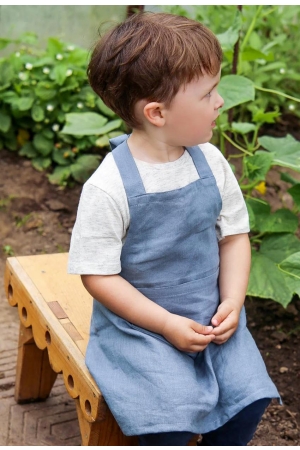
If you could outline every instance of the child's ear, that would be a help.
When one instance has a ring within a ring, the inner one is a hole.
[[[145,105],[143,109],[143,113],[146,119],[152,124],[158,127],[162,127],[165,123],[164,110],[164,106],[162,103],[154,102],[150,102]]]

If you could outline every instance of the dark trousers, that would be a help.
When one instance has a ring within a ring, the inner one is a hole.
[[[218,429],[202,435],[201,446],[246,446],[252,438],[266,408],[272,399],[264,398],[254,402],[246,407],[233,417],[226,423]],[[139,436],[139,445],[144,446],[186,446],[194,434],[189,432],[165,432],[167,433],[147,434]]]

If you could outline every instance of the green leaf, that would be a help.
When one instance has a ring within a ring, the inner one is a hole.
[[[106,106],[101,98],[98,98],[96,102],[96,104],[101,113],[108,117],[115,117],[115,113],[109,108]]]
[[[255,125],[251,123],[241,122],[232,122],[231,127],[234,132],[237,132],[241,134],[246,134],[252,131],[255,131],[256,127]]]
[[[58,84],[61,86],[63,85],[67,77],[67,69],[68,67],[64,64],[57,64],[53,69],[50,75],[52,80],[55,80],[57,84]]]
[[[31,115],[32,117],[35,122],[39,122],[43,121],[45,117],[44,110],[41,106],[37,105],[34,105],[31,110]]]
[[[49,182],[52,184],[56,184],[60,185],[64,183],[70,176],[71,174],[70,167],[64,167],[58,166],[54,169],[53,173],[48,175]]]
[[[293,275],[296,279],[300,280],[300,252],[296,252],[281,262],[278,266],[278,268],[288,275]]]
[[[294,290],[289,287],[286,281],[286,276],[278,268],[276,263],[262,253],[253,251],[252,256],[251,268],[248,286],[247,295],[269,299],[273,299],[285,307],[286,307],[291,300],[294,292]]]
[[[279,117],[280,117],[281,113],[278,111],[265,112],[263,109],[259,109],[254,113],[252,118],[254,122],[262,124],[263,123],[275,123],[276,121],[275,119]]]
[[[54,138],[55,134],[52,130],[48,128],[44,128],[41,132],[42,135],[48,139],[51,140]]]
[[[12,104],[20,111],[26,111],[30,109],[31,109],[32,105],[33,105],[34,99],[33,97],[22,97],[18,99]]]
[[[106,135],[104,135],[102,136],[95,141],[95,145],[98,147],[102,148],[104,147],[108,147],[109,145],[109,137]]]
[[[106,134],[120,127],[122,123],[122,120],[120,119],[116,119],[118,120],[111,121],[109,122],[105,125],[99,129],[97,134],[103,135],[101,134]]]
[[[264,222],[260,224],[260,233],[280,233],[284,232],[291,233],[296,233],[298,226],[298,219],[296,215],[292,213],[289,209],[282,208],[276,211],[266,218]]]
[[[298,183],[297,183],[287,190],[292,197],[294,201],[298,208],[299,210],[300,208],[300,184]]]
[[[294,234],[290,233],[280,233],[282,234],[271,235],[265,236],[260,246],[260,252],[278,264],[279,263],[293,253],[300,251],[300,241]]]
[[[77,161],[73,164],[70,167],[71,173],[74,179],[80,183],[84,183],[91,175],[99,165],[100,156],[96,155],[83,155],[79,157],[78,157]]]
[[[250,207],[255,218],[255,222],[253,225],[253,229],[250,230],[252,231],[256,231],[260,232],[260,228],[264,222],[269,216],[271,211],[270,205],[267,203],[260,200],[248,199],[246,199],[246,204],[249,211],[249,207]]]
[[[46,156],[50,154],[52,152],[53,148],[53,141],[46,138],[41,134],[35,134],[34,138],[33,139],[33,144],[35,148],[41,155]]]
[[[245,77],[237,75],[227,75],[222,78],[218,87],[219,94],[223,97],[224,101],[224,105],[220,111],[222,112],[230,109],[235,106],[255,99],[255,91],[253,82],[249,79]]]
[[[64,155],[65,153],[70,151],[70,149],[68,148],[59,148],[61,149],[54,148],[54,149],[52,153],[52,159],[61,166],[69,166],[70,164],[70,160],[69,158],[65,158]]]
[[[108,119],[99,114],[91,112],[85,112],[83,113],[72,113],[66,114],[66,124],[60,132],[66,134],[82,136],[87,135],[100,135],[99,129],[100,131],[106,123]]]
[[[285,137],[281,138],[276,138],[268,136],[263,136],[258,139],[259,144],[273,154],[273,165],[277,165],[290,168],[300,173],[300,142],[296,140],[289,134]]]
[[[258,151],[252,156],[248,156],[244,158],[247,178],[251,181],[261,181],[265,179],[265,177],[269,170],[271,166],[273,158],[271,154],[267,152],[263,151]]]
[[[48,39],[47,48],[48,53],[53,57],[56,57],[57,54],[62,54],[64,50],[64,45],[59,39],[52,37],[51,37]]]
[[[88,61],[88,52],[85,50],[80,48],[76,48],[68,55],[67,59],[68,63],[73,64],[71,65],[81,66],[85,67],[87,65]]]
[[[50,158],[36,157],[32,159],[32,164],[35,169],[39,171],[42,171],[46,169],[51,166],[51,160]]]
[[[31,159],[37,157],[38,153],[37,151],[32,144],[33,143],[27,142],[23,145],[23,146],[19,152],[20,157],[21,156],[25,156]]]
[[[0,111],[0,131],[4,133],[8,132],[9,129],[11,125],[11,118],[6,112],[2,111]]]
[[[51,99],[55,97],[57,93],[56,89],[55,88],[55,84],[52,82],[42,81],[37,84],[37,85],[35,89],[35,94],[41,99],[46,101]]]
[[[248,46],[241,54],[241,59],[244,61],[254,61],[258,59],[264,60],[267,61],[272,61],[274,60],[274,56],[273,53],[270,53],[266,54],[256,49],[249,47]]]
[[[232,50],[239,37],[239,32],[242,26],[242,20],[241,13],[237,11],[234,20],[233,25],[228,28],[224,33],[220,34],[217,35],[217,39],[218,39],[222,47],[223,51],[230,50]]]

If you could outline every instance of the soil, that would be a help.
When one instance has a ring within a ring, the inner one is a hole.
[[[6,258],[9,254],[20,255],[68,252],[71,233],[76,216],[76,212],[82,185],[64,189],[50,184],[45,174],[37,171],[32,167],[30,161],[19,157],[15,153],[0,149],[0,273],[3,274]],[[273,301],[254,298],[246,298],[246,306],[249,328],[259,348],[268,370],[282,397],[283,403],[281,407],[274,399],[267,409],[250,445],[295,446],[300,444],[300,323],[300,299],[295,297],[286,309]],[[269,199],[277,209],[277,203],[288,203],[290,199],[277,196],[284,186],[277,173],[270,171],[267,182]],[[0,288],[3,289],[2,281],[0,281]]]

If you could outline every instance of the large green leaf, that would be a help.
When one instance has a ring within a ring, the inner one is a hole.
[[[280,271],[275,263],[266,256],[258,252],[252,252],[252,260],[251,269],[247,292],[248,295],[264,298],[269,298],[274,300],[285,306],[289,303],[293,294],[292,290],[286,285],[285,275]]]
[[[73,135],[82,135],[80,136],[89,135],[96,135],[100,134],[99,130],[106,124],[108,119],[99,114],[91,112],[84,112],[82,113],[72,113],[66,114],[66,124],[60,133],[63,133]]]
[[[41,106],[37,105],[34,105],[31,110],[31,115],[32,117],[35,122],[39,122],[43,121],[45,117],[44,110]]]
[[[255,96],[255,90],[253,82],[249,79],[245,77],[237,75],[227,75],[222,77],[220,83],[218,87],[219,94],[223,97],[225,103],[221,111],[225,111],[237,105],[239,105],[248,101],[254,100]]]
[[[32,158],[37,157],[38,153],[36,149],[34,147],[31,142],[26,142],[23,146],[19,152],[19,155],[24,156],[25,156],[31,159]]]
[[[280,270],[281,262],[287,258],[295,252],[300,252],[300,242],[294,234],[279,234],[266,237],[262,242],[259,252],[253,251],[252,258],[252,262],[247,294],[263,298],[271,298],[286,307],[291,300],[294,294],[300,294],[300,284],[298,279],[291,275]]]
[[[232,130],[241,134],[246,134],[256,129],[256,127],[254,124],[245,122],[232,122],[231,126]]]
[[[96,104],[101,113],[108,117],[114,117],[115,115],[115,114],[111,109],[106,106],[101,98],[99,98],[96,100]]]
[[[278,210],[274,212],[271,212],[270,205],[261,201],[256,201],[253,199],[247,199],[246,201],[247,205],[250,205],[255,216],[255,223],[254,227],[252,231],[256,231],[260,233],[295,233],[298,227],[298,220],[297,216],[288,209],[284,208]]]
[[[2,61],[4,62],[0,62],[0,85],[3,85],[10,84],[13,79],[14,75],[13,67],[12,66],[10,62],[6,60]]]
[[[268,136],[263,136],[258,139],[260,145],[273,154],[273,165],[277,165],[290,168],[300,173],[300,142],[295,139],[289,133],[286,137],[280,138],[276,138]]]
[[[98,130],[98,133],[101,135],[106,134],[114,130],[119,128],[121,126],[122,122],[122,120],[121,119],[117,119],[109,122]]]
[[[67,72],[68,66],[67,66],[64,64],[59,64],[55,66],[54,67],[50,75],[51,79],[55,81],[56,81],[57,84],[61,86],[63,85],[67,77]]]
[[[297,279],[299,280],[299,285],[300,283],[300,251],[291,255],[280,263],[278,267],[281,270],[286,274],[292,275],[293,276]]]
[[[48,40],[47,47],[48,52],[52,57],[56,57],[57,54],[62,54],[64,50],[64,44],[58,39],[54,37],[50,37]]]

